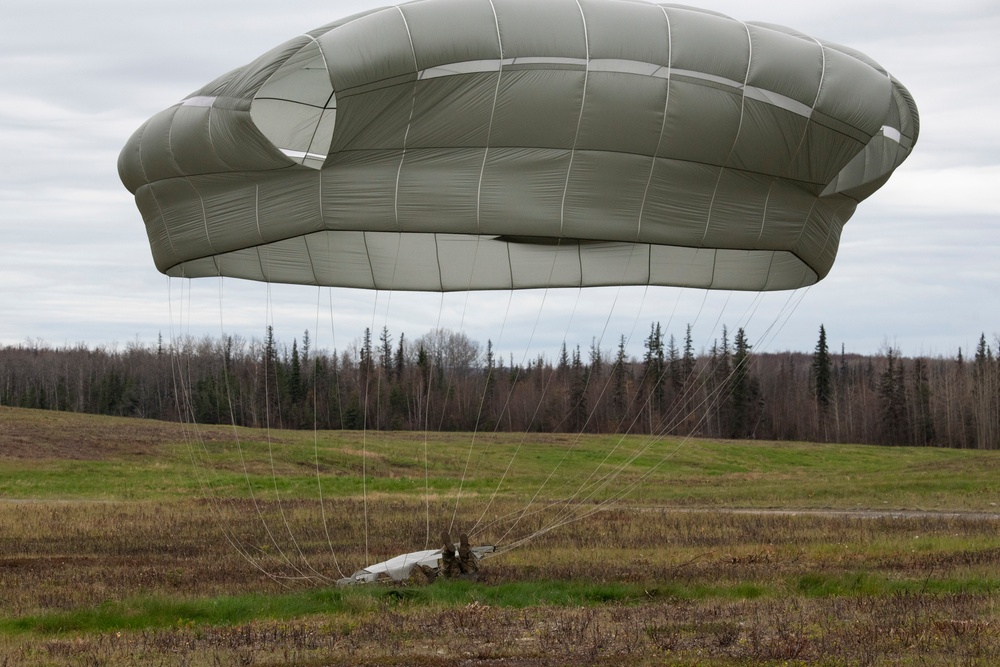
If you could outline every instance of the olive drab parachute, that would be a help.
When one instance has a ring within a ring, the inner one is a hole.
[[[908,90],[864,54],[775,25],[744,22],[693,8],[619,0],[425,0],[356,14],[298,37],[219,78],[151,119],[132,136],[118,159],[121,179],[137,198],[158,270],[175,277],[219,276],[315,285],[437,291],[643,284],[750,290],[790,289],[814,283],[830,272],[843,226],[860,202],[880,187],[909,154],[918,136],[918,114]]]

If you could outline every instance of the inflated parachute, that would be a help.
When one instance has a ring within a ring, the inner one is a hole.
[[[151,119],[133,135],[119,157],[120,177],[137,198],[158,269],[174,277],[227,276],[266,281],[368,288],[439,291],[642,284],[753,290],[789,289],[812,284],[829,273],[844,223],[910,153],[918,134],[917,110],[906,88],[864,54],[778,26],[744,22],[692,8],[618,0],[426,0],[354,15],[294,39],[218,79]]]

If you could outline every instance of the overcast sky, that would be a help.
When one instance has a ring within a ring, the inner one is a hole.
[[[951,355],[974,346],[982,332],[995,344],[1000,328],[1000,46],[1000,4],[996,0],[785,2],[759,4],[722,0],[701,5],[739,19],[784,24],[811,35],[857,48],[881,63],[911,91],[920,111],[921,134],[913,155],[878,193],[863,203],[844,230],[838,259],[828,278],[806,291],[769,294],[756,303],[751,295],[670,289],[568,290],[507,294],[428,296],[272,287],[232,280],[170,281],[154,269],[140,214],[116,174],[119,149],[141,123],[220,74],[309,29],[384,2],[322,0],[174,0],[168,3],[48,1],[14,1],[0,23],[0,285],[0,344],[97,345],[155,342],[159,334],[232,331],[259,337],[269,321],[286,340],[308,329],[319,345],[345,347],[367,326],[416,337],[437,326],[459,329],[483,343],[487,338],[517,356],[556,349],[562,340],[586,348],[596,336],[606,350],[636,330],[631,348],[637,354],[652,321],[660,321],[680,339],[688,322],[695,325],[695,344],[708,347],[722,325],[743,326],[758,350],[813,350],[821,322],[834,349],[871,354],[891,344],[907,355]]]

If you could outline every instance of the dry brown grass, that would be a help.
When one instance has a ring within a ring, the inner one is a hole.
[[[54,411],[28,410],[0,406],[0,457],[14,459],[106,460],[129,456],[147,456],[155,454],[162,445],[186,442],[185,425],[179,423],[111,417]],[[232,439],[232,430],[224,427],[199,427],[200,436],[207,441]]]
[[[0,641],[0,665],[268,664],[273,665],[596,665],[616,661],[628,664],[806,664],[849,665],[942,664],[988,665],[1000,651],[1000,614],[995,593],[903,591],[887,594],[805,595],[795,587],[802,577],[839,577],[867,571],[887,580],[975,579],[994,575],[1000,563],[993,520],[928,516],[907,518],[655,511],[624,508],[579,521],[485,564],[482,591],[522,581],[633,582],[647,588],[646,599],[584,606],[538,604],[519,609],[477,602],[461,605],[408,603],[406,597],[373,596],[360,608],[279,621],[265,619],[217,627],[181,622],[170,628],[63,635],[10,635]],[[330,544],[308,503],[273,505],[260,507],[272,531],[270,536],[249,500],[218,504],[190,501],[170,503],[0,503],[0,597],[6,618],[96,607],[104,602],[152,595],[183,599],[247,593],[283,594],[292,588],[323,584],[272,579],[250,565],[222,535],[218,512],[224,512],[229,535],[274,575],[292,575],[309,561],[316,571],[336,578]],[[399,553],[399,536],[425,530],[419,507],[397,500],[374,509],[387,520],[372,534],[372,552]],[[343,563],[364,558],[356,539],[331,526],[332,545]],[[756,598],[723,592],[740,585],[770,592]],[[348,516],[361,509],[341,500],[338,507]],[[699,588],[723,591],[698,595]]]
[[[995,630],[987,620],[962,620],[981,611],[973,601],[960,597],[934,601],[932,612],[920,599],[892,598],[875,605],[863,600],[709,602],[573,608],[498,609],[474,604],[463,608],[407,610],[386,605],[367,616],[301,619],[293,622],[265,622],[218,628],[188,627],[86,637],[54,638],[32,646],[8,644],[11,661],[25,660],[34,664],[95,664],[118,665],[164,664],[201,665],[468,665],[605,665],[615,662],[630,665],[896,665],[904,664],[991,665],[999,647]]]
[[[830,665],[992,665],[1000,653],[1000,551],[995,514],[771,513],[623,506],[581,519],[484,563],[482,580],[458,601],[414,596],[415,588],[359,596],[351,605],[291,614],[281,620],[267,613],[230,623],[193,623],[180,614],[172,622],[66,633],[16,628],[10,620],[76,614],[150,598],[184,602],[257,594],[272,599],[331,586],[333,580],[366,563],[435,544],[438,531],[451,520],[455,494],[369,493],[367,558],[363,520],[366,503],[357,497],[328,498],[325,506],[266,489],[252,498],[168,499],[141,501],[0,502],[0,624],[0,667],[19,665],[437,665]],[[13,419],[0,407],[0,456],[42,478],[48,472],[33,459],[126,461],[127,465],[187,439],[180,425],[25,411]],[[473,495],[463,499],[455,532],[468,528],[483,514],[488,527],[478,531],[478,543],[499,541],[512,513],[525,508],[523,497],[488,499]],[[630,597],[592,598],[585,604],[537,598],[514,603],[499,594],[510,589],[545,592],[554,581],[581,590],[602,585],[630,587]],[[517,536],[546,526],[560,507],[518,520]],[[675,485],[731,483],[733,476],[675,481]],[[201,429],[204,440],[228,440],[231,429]],[[338,446],[361,451],[358,434],[343,434]],[[442,435],[434,441],[460,443],[464,435]],[[567,436],[546,436],[553,446],[571,442]],[[425,521],[425,502],[430,502],[431,526]],[[420,441],[421,433],[399,436]]]

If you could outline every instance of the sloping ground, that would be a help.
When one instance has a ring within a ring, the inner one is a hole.
[[[120,418],[64,412],[0,407],[0,458],[27,459],[107,460],[127,456],[145,456],[164,444],[185,442],[185,426],[177,423],[129,418]],[[207,430],[199,429],[201,437],[214,440],[224,438],[227,431],[222,427]]]

